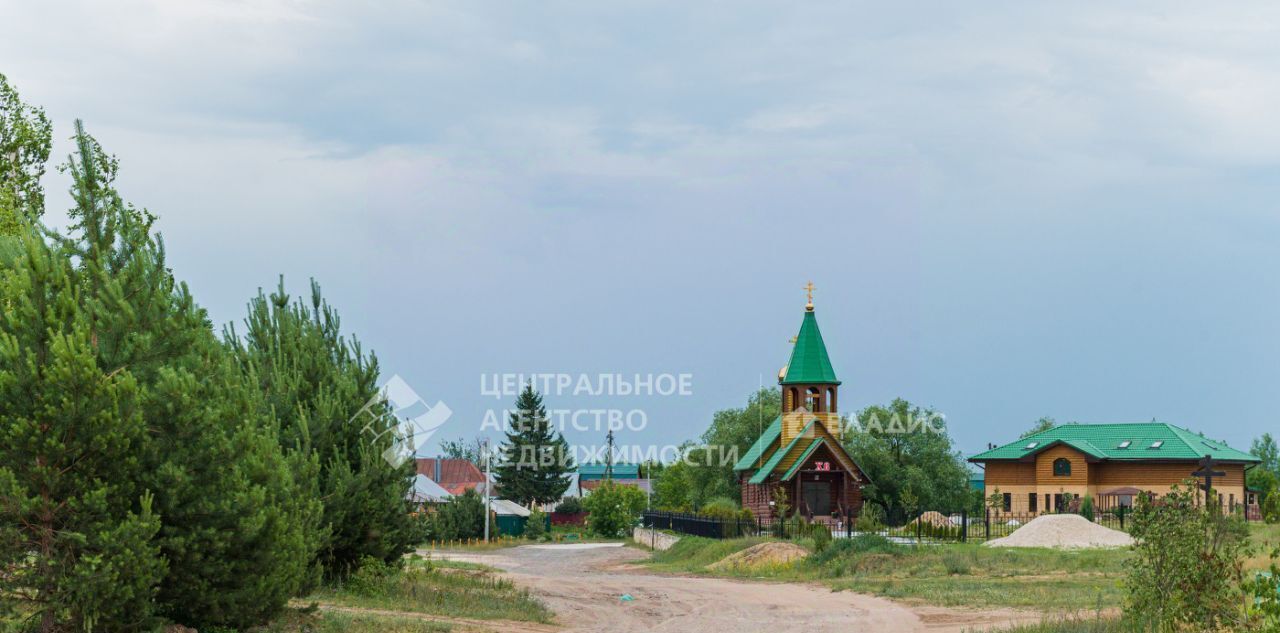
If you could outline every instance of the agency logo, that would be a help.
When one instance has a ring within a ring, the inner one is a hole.
[[[362,432],[375,444],[387,443],[381,457],[394,467],[398,467],[414,457],[417,452],[452,415],[451,409],[441,400],[430,406],[405,380],[394,374],[380,389],[349,421],[356,423],[363,422]]]

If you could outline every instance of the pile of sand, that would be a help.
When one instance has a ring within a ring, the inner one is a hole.
[[[1126,533],[1098,525],[1081,516],[1072,514],[1043,515],[1032,520],[1006,537],[990,541],[985,544],[991,547],[1041,547],[1065,549],[1125,547],[1133,544],[1133,539]]]
[[[708,566],[712,570],[741,569],[772,565],[785,565],[808,556],[808,550],[796,544],[781,542],[768,542],[755,545],[725,557],[721,560]]]
[[[928,511],[919,516],[917,521],[937,527],[951,527],[954,525],[947,516],[935,511]]]

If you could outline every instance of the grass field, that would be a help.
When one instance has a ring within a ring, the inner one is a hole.
[[[551,623],[554,614],[543,604],[508,580],[498,577],[493,569],[476,564],[416,559],[409,562],[403,571],[377,570],[359,573],[341,587],[322,588],[304,599],[323,605],[372,609],[381,609],[458,618],[489,620],[509,620]]]
[[[1042,549],[986,548],[976,544],[929,545],[918,547],[897,545],[872,537],[836,540],[827,551],[794,565],[758,570],[723,571],[715,575],[794,581],[817,581],[836,589],[852,590],[906,601],[947,606],[1014,607],[1060,611],[1088,611],[1120,605],[1122,593],[1120,585],[1128,552],[1117,550],[1061,551]],[[676,573],[710,574],[706,567],[726,556],[768,539],[713,540],[686,537],[666,552],[656,552],[650,564],[655,570]]]

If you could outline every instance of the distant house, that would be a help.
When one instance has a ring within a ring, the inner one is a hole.
[[[640,477],[639,465],[633,464],[620,463],[612,465],[609,479],[616,484],[639,488],[647,494],[651,492],[651,481]],[[610,469],[606,464],[590,463],[579,466],[577,474],[578,490],[579,496],[583,496],[601,485],[606,478],[606,471]]]
[[[969,489],[972,491],[983,492],[985,489],[985,474],[981,469],[976,471],[970,471],[968,480],[969,482]]]
[[[418,458],[416,461],[417,473],[428,477],[451,495],[457,495],[462,494],[469,490],[475,490],[481,493],[485,491],[486,476],[474,463],[464,459],[438,458]]]
[[[1002,501],[995,511],[1016,514],[1037,514],[1063,510],[1067,493],[1077,497],[1092,496],[1097,509],[1106,510],[1133,505],[1136,496],[1144,493],[1165,494],[1199,468],[1198,461],[1208,454],[1216,461],[1215,469],[1226,474],[1213,482],[1221,507],[1231,511],[1241,508],[1252,515],[1254,499],[1245,488],[1245,472],[1260,462],[1257,457],[1171,424],[1154,422],[1125,424],[1073,424],[1061,425],[973,456],[968,461],[985,466],[985,489],[987,494],[1001,493]]]
[[[449,492],[426,475],[422,474],[415,475],[413,486],[409,493],[409,500],[414,503],[423,504],[434,504],[447,502],[452,496]]]

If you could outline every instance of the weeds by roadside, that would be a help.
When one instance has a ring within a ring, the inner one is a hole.
[[[320,589],[306,599],[325,605],[393,610],[471,619],[501,619],[550,623],[554,615],[545,605],[508,580],[499,577],[483,566],[460,566],[456,563],[443,564],[433,561],[411,563],[401,570],[368,560],[343,586]],[[466,569],[469,573],[456,573],[460,569]]]

